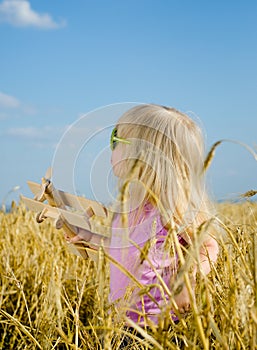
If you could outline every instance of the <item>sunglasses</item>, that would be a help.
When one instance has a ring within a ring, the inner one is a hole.
[[[115,127],[112,132],[111,134],[110,143],[110,147],[112,151],[114,150],[118,143],[119,142],[126,144],[130,144],[131,142],[128,140],[117,136],[117,128]]]

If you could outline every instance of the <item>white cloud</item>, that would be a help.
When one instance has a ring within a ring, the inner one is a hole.
[[[22,128],[11,128],[7,130],[7,134],[10,136],[15,136],[29,138],[36,138],[40,136],[40,129],[38,129],[34,127],[26,127]]]
[[[47,126],[37,127],[33,126],[21,127],[12,127],[4,131],[5,135],[16,137],[29,140],[30,139],[44,140],[55,139],[55,141],[59,141],[60,138],[72,127],[72,133],[68,136],[66,136],[68,143],[75,139],[74,143],[79,138],[84,138],[84,136],[86,140],[90,132],[93,134],[95,130],[87,128],[77,128],[71,125],[59,126],[61,127],[53,126]]]
[[[25,104],[21,101],[15,97],[7,94],[0,91],[0,120],[15,119],[21,117],[28,116],[32,116],[36,114],[37,114],[37,110],[34,106],[27,104]]]
[[[27,127],[9,128],[6,132],[6,134],[10,136],[19,137],[24,139],[28,139],[47,140],[55,137],[62,132],[64,132],[62,128],[51,127],[47,126],[41,128],[37,127],[35,127],[29,126],[31,127]]]
[[[34,127],[36,126],[28,126],[26,127],[13,127],[6,130],[0,131],[0,136],[3,135],[7,136],[14,140],[20,140],[20,142],[24,142],[36,148],[45,149],[55,149],[62,135],[66,130],[67,126],[54,127],[50,126]]]
[[[38,148],[51,148],[62,147],[72,149],[80,149],[81,147],[88,138],[89,134],[94,134],[95,130],[87,128],[77,128],[73,126],[68,125],[62,126],[56,127],[58,126],[45,126],[39,127],[35,126],[17,127],[12,127],[5,130],[0,131],[0,138],[2,134],[13,139],[22,141],[32,145]],[[65,136],[65,140],[61,139],[70,128],[72,126],[72,133]]]
[[[5,94],[1,92],[0,93],[0,108],[18,108],[20,105],[20,101],[16,98],[12,96]]]
[[[40,13],[42,14],[36,12],[32,9],[28,0],[4,0],[0,5],[0,22],[6,22],[12,25],[20,27],[26,27],[31,26],[44,29],[53,29],[65,26],[64,20],[58,23],[52,19],[50,15],[46,13]]]
[[[0,110],[0,121],[3,120],[4,120],[8,119],[8,115],[6,113],[2,113]]]

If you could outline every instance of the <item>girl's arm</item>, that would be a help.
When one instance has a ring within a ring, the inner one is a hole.
[[[203,274],[206,275],[210,272],[211,268],[210,263],[212,263],[216,262],[218,256],[219,248],[218,244],[216,240],[210,236],[209,237],[200,248],[200,269]],[[196,266],[194,273],[194,278],[195,276],[197,271],[197,267]]]
[[[200,265],[199,267],[201,272],[206,276],[211,270],[210,264],[214,263],[217,259],[219,250],[218,244],[216,240],[210,236],[204,243],[201,247],[199,252],[200,258]],[[178,295],[177,294],[174,298],[180,312],[183,313],[189,311],[191,303],[189,293],[187,288],[184,284],[182,290]],[[192,275],[191,284],[193,290],[196,282],[196,274],[198,270],[198,266],[196,265]]]

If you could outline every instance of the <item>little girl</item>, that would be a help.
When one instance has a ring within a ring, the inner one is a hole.
[[[171,320],[177,320],[175,313],[183,313],[189,310],[191,299],[187,285],[181,284],[179,294],[173,294],[171,303],[171,291],[178,275],[179,267],[187,250],[194,242],[197,233],[204,223],[211,223],[210,204],[205,190],[203,169],[204,159],[203,139],[200,128],[186,115],[172,108],[151,104],[136,106],[125,113],[118,121],[111,135],[112,162],[113,172],[119,179],[121,192],[112,223],[112,235],[106,247],[106,251],[118,264],[110,263],[110,299],[122,307],[126,301],[127,317],[139,325],[146,326],[159,323],[163,312],[169,306]],[[202,274],[208,274],[212,263],[217,260],[218,247],[215,237],[215,232],[211,225],[206,224],[205,233],[198,252],[198,263],[192,267],[191,283],[193,288],[197,272],[200,268]],[[77,236],[70,241],[74,243],[89,237],[88,232],[79,229]],[[93,238],[88,244],[97,245]]]

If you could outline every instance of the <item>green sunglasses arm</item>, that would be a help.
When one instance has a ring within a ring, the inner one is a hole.
[[[115,136],[111,139],[114,141],[120,142],[126,144],[131,144],[131,141],[130,141],[126,139]]]

